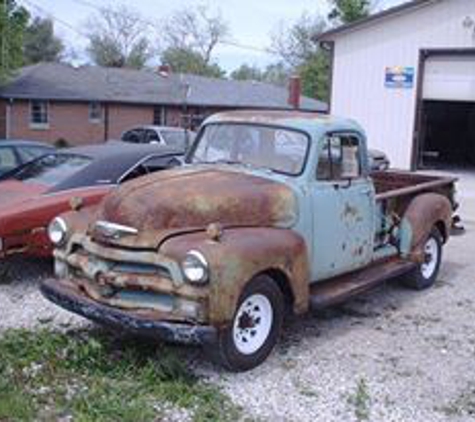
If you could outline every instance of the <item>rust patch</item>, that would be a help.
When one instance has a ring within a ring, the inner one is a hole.
[[[220,243],[209,240],[204,232],[175,237],[165,242],[161,252],[178,261],[182,259],[187,250],[197,248],[206,256],[212,270],[210,284],[209,308],[211,324],[222,325],[227,324],[232,318],[240,295],[245,286],[255,275],[270,270],[279,272],[287,278],[294,300],[294,312],[299,313],[305,312],[308,308],[309,292],[309,267],[305,242],[296,232],[286,229],[264,228],[225,229]]]
[[[329,121],[333,119],[333,117],[327,114],[313,112],[297,111],[273,110],[242,110],[238,111],[224,112],[214,114],[210,120],[214,123],[223,122],[237,122],[250,123],[254,122],[271,124],[275,124],[281,122],[287,124],[290,119],[322,121]]]
[[[419,260],[423,252],[421,249],[428,235],[435,224],[439,222],[443,224],[447,237],[450,233],[453,210],[449,200],[445,197],[439,194],[431,193],[426,193],[418,196],[411,202],[404,215],[404,219],[408,221],[412,231],[411,246],[411,254],[414,260]]]
[[[296,205],[294,195],[291,189],[285,185],[262,177],[220,168],[202,168],[198,170],[180,169],[158,173],[125,185],[108,196],[103,203],[99,219],[139,229],[139,235],[118,240],[113,242],[125,246],[156,247],[167,236],[176,232],[199,230],[205,230],[208,225],[213,223],[218,224],[223,228],[244,226],[289,227],[294,223],[296,216]]]

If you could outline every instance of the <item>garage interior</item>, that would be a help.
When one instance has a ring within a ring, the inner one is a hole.
[[[421,163],[423,168],[471,168],[475,169],[475,102],[437,101],[431,100],[429,101],[424,101],[422,107],[422,131],[423,137],[421,145],[422,146]]]
[[[428,56],[424,68],[423,93],[420,105],[420,111],[419,168],[450,169],[466,169],[475,170],[475,57],[474,53],[467,55]]]

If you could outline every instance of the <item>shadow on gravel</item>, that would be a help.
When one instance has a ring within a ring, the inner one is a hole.
[[[401,311],[414,300],[424,300],[423,296],[432,293],[434,289],[422,292],[417,292],[403,287],[395,279],[372,291],[339,305],[317,312],[311,312],[302,316],[287,318],[282,334],[274,353],[283,356],[288,356],[293,353],[298,353],[300,345],[308,339],[319,337],[322,342],[328,342],[346,334],[356,326],[364,326],[369,329],[380,330],[386,319],[401,318],[401,324],[405,324],[405,318]],[[39,279],[53,275],[53,260],[39,259],[13,258],[0,263],[0,284],[21,285],[37,283]],[[202,349],[195,347],[190,347],[177,345],[172,347],[191,367],[206,368],[214,372],[222,372],[219,368],[209,362]],[[154,344],[153,340],[130,335],[123,335],[124,349],[134,348],[134,343],[144,342]],[[435,287],[442,290],[452,288],[451,284],[442,279],[437,282]],[[95,326],[100,331],[113,332],[117,335],[119,331]],[[3,275],[6,268],[7,276]],[[456,269],[450,267],[450,272]]]
[[[393,280],[372,291],[366,293],[344,303],[320,311],[312,312],[302,316],[293,316],[287,319],[279,342],[276,348],[277,353],[285,355],[292,351],[293,347],[297,347],[308,338],[321,337],[321,341],[331,341],[339,336],[343,336],[357,325],[364,325],[371,329],[379,329],[384,319],[388,319],[401,317],[401,323],[405,323],[403,315],[398,315],[398,311],[404,309],[406,305],[414,300],[421,300],[421,296],[431,293],[431,289],[424,292],[418,292],[402,286],[397,280]],[[449,288],[450,284],[440,281],[435,286],[441,288]]]
[[[29,283],[38,281],[40,279],[53,275],[53,263],[52,259],[29,258],[21,257],[12,257],[0,261],[0,285],[14,284],[19,283]]]

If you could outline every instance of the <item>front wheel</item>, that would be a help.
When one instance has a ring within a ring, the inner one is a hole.
[[[439,271],[442,258],[442,239],[439,231],[434,228],[430,233],[423,246],[424,258],[422,263],[411,273],[407,277],[404,281],[405,284],[410,287],[418,290],[422,290],[431,287],[435,282]]]
[[[284,311],[284,300],[282,292],[275,282],[268,276],[262,275],[253,279],[246,287],[242,293],[231,324],[219,332],[217,344],[209,347],[215,361],[232,371],[244,371],[249,370],[257,366],[265,360],[272,350],[276,343],[282,326]]]

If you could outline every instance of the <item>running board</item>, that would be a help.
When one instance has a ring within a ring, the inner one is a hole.
[[[392,259],[373,264],[364,269],[340,276],[335,277],[326,281],[313,283],[310,288],[310,308],[316,310],[322,309],[345,301],[348,299],[372,289],[387,280],[404,274],[412,270],[417,266],[414,262]]]

